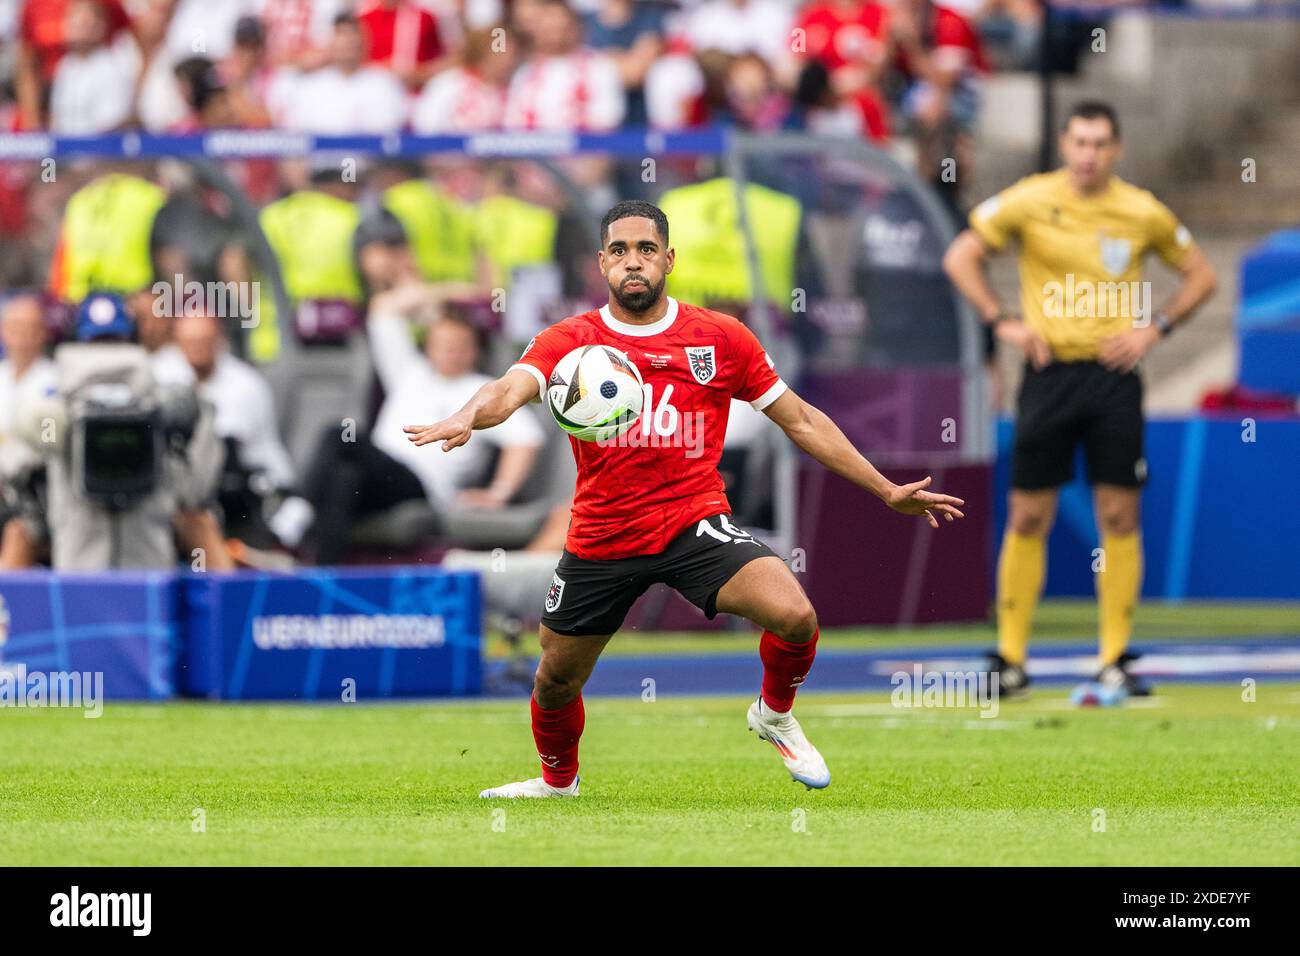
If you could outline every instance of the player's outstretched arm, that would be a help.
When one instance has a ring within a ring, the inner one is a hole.
[[[444,452],[464,444],[470,439],[473,430],[491,427],[504,421],[538,395],[538,382],[531,374],[520,369],[512,369],[501,377],[482,386],[468,402],[452,416],[431,425],[406,425],[403,429],[410,441],[419,447],[442,440]]]
[[[897,485],[885,478],[851,443],[835,423],[821,411],[803,400],[790,389],[764,410],[797,446],[833,472],[844,477],[878,497],[894,510],[905,514],[924,515],[934,528],[940,527],[935,513],[942,514],[947,522],[965,516],[958,508],[965,504],[962,499],[925,490],[931,482],[931,477],[905,485]]]

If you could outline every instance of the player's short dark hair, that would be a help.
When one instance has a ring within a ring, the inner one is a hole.
[[[655,224],[656,231],[666,248],[669,241],[669,226],[667,218],[661,209],[649,202],[638,200],[624,200],[611,207],[601,221],[600,240],[602,249],[608,240],[609,228],[613,222],[626,218],[647,218]]]
[[[1075,117],[1086,120],[1106,119],[1110,125],[1113,136],[1117,140],[1121,139],[1120,126],[1117,112],[1109,103],[1097,100],[1086,100],[1075,104],[1065,117],[1062,129],[1063,133]]]

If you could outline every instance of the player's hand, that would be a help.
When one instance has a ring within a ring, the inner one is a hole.
[[[1005,319],[998,322],[994,328],[995,336],[1019,349],[1031,363],[1036,370],[1041,370],[1052,362],[1051,348],[1043,337],[1027,326],[1022,320]]]
[[[1102,339],[1099,346],[1099,362],[1107,369],[1125,373],[1133,369],[1160,337],[1160,331],[1153,323],[1143,327],[1130,329],[1118,334]]]
[[[418,447],[438,441],[443,441],[442,449],[445,453],[468,442],[473,432],[472,420],[462,414],[457,414],[432,425],[406,425],[403,429],[410,441]]]
[[[924,490],[930,485],[932,478],[928,476],[922,480],[904,485],[894,485],[884,499],[890,508],[903,514],[916,515],[924,514],[932,527],[939,528],[936,513],[942,514],[948,523],[965,516],[958,506],[964,505],[964,500],[954,497]]]

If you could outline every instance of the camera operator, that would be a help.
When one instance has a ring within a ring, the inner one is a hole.
[[[91,294],[81,305],[76,326],[76,340],[55,349],[56,396],[26,402],[17,410],[18,430],[47,463],[48,485],[47,521],[53,568],[63,571],[99,571],[111,568],[171,568],[177,563],[176,536],[190,555],[202,552],[205,570],[228,570],[231,566],[217,523],[207,505],[214,494],[225,452],[213,429],[213,415],[191,388],[160,385],[153,376],[148,352],[135,341],[135,329],[120,299],[110,294]]]

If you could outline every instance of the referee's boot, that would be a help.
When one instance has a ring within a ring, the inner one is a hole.
[[[1145,697],[1153,695],[1153,689],[1146,681],[1128,671],[1128,665],[1139,658],[1140,654],[1125,651],[1112,663],[1105,666],[1099,671],[1095,679],[1097,683],[1107,687],[1123,688],[1131,696]]]
[[[1000,697],[1010,697],[1027,695],[1031,680],[1024,668],[1008,661],[997,653],[990,653],[988,660],[988,673],[998,676],[998,692]]]

